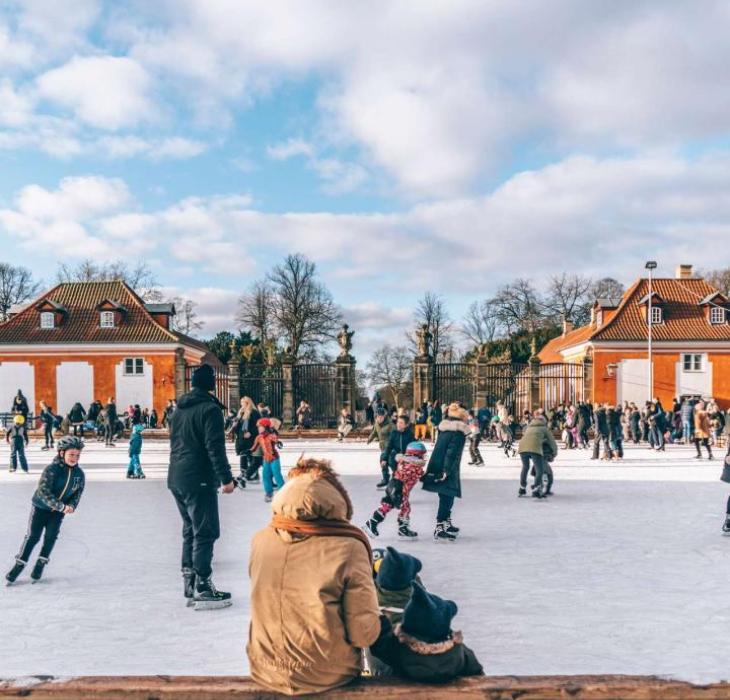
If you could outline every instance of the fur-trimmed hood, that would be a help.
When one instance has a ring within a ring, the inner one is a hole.
[[[349,522],[353,514],[353,506],[347,491],[328,461],[302,458],[288,473],[286,484],[276,496],[272,504],[273,513],[297,520],[308,520],[323,519]]]
[[[402,627],[399,623],[394,629],[394,633],[398,641],[406,646],[413,652],[420,655],[434,655],[443,654],[451,650],[458,644],[463,644],[463,634],[459,631],[453,631],[448,639],[434,643],[428,643],[418,639],[402,631]]]
[[[440,432],[458,431],[468,435],[470,431],[470,427],[466,422],[448,417],[443,419],[438,426],[439,433]]]

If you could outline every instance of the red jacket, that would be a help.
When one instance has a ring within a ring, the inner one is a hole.
[[[272,432],[270,433],[265,432],[257,435],[251,448],[252,453],[259,447],[263,452],[263,459],[267,462],[271,462],[279,458],[279,454],[276,445],[279,440],[278,434]]]

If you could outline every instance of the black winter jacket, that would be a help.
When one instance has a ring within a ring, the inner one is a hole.
[[[229,484],[233,478],[226,453],[223,410],[223,406],[211,393],[195,388],[178,400],[177,409],[170,418],[170,460],[167,483],[169,488],[185,492],[195,491],[203,487],[216,487],[221,484]]]
[[[462,421],[445,418],[440,422],[437,441],[430,458],[426,472],[423,478],[424,490],[430,491],[448,496],[461,497],[460,472],[460,465],[467,434],[470,430],[468,425]]]
[[[396,454],[405,454],[408,444],[414,441],[414,434],[412,426],[408,425],[404,431],[400,432],[394,428],[391,432],[385,449],[381,457],[381,461],[386,461],[391,468],[395,469],[397,465],[395,460]]]
[[[68,466],[60,457],[56,457],[44,470],[40,478],[37,489],[32,499],[33,506],[48,511],[63,511],[66,505],[71,505],[76,511],[85,486],[85,476],[83,471],[78,465],[73,467]]]
[[[237,456],[243,455],[249,452],[257,436],[257,425],[258,421],[261,417],[257,410],[252,410],[247,422],[243,417],[237,417],[234,422],[232,430],[235,437],[235,448]],[[245,432],[249,434],[248,438],[244,437]]]
[[[602,407],[595,411],[594,415],[596,434],[607,438],[610,434],[606,409]]]

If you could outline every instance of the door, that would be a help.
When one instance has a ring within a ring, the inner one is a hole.
[[[618,392],[618,401],[621,403],[628,401],[640,406],[650,399],[649,384],[649,363],[648,359],[625,359],[620,362],[618,366],[617,382]]]

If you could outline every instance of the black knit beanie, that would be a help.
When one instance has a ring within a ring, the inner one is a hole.
[[[192,376],[192,387],[201,389],[207,391],[214,391],[216,383],[215,378],[215,373],[212,367],[207,364],[202,364],[193,371]]]

